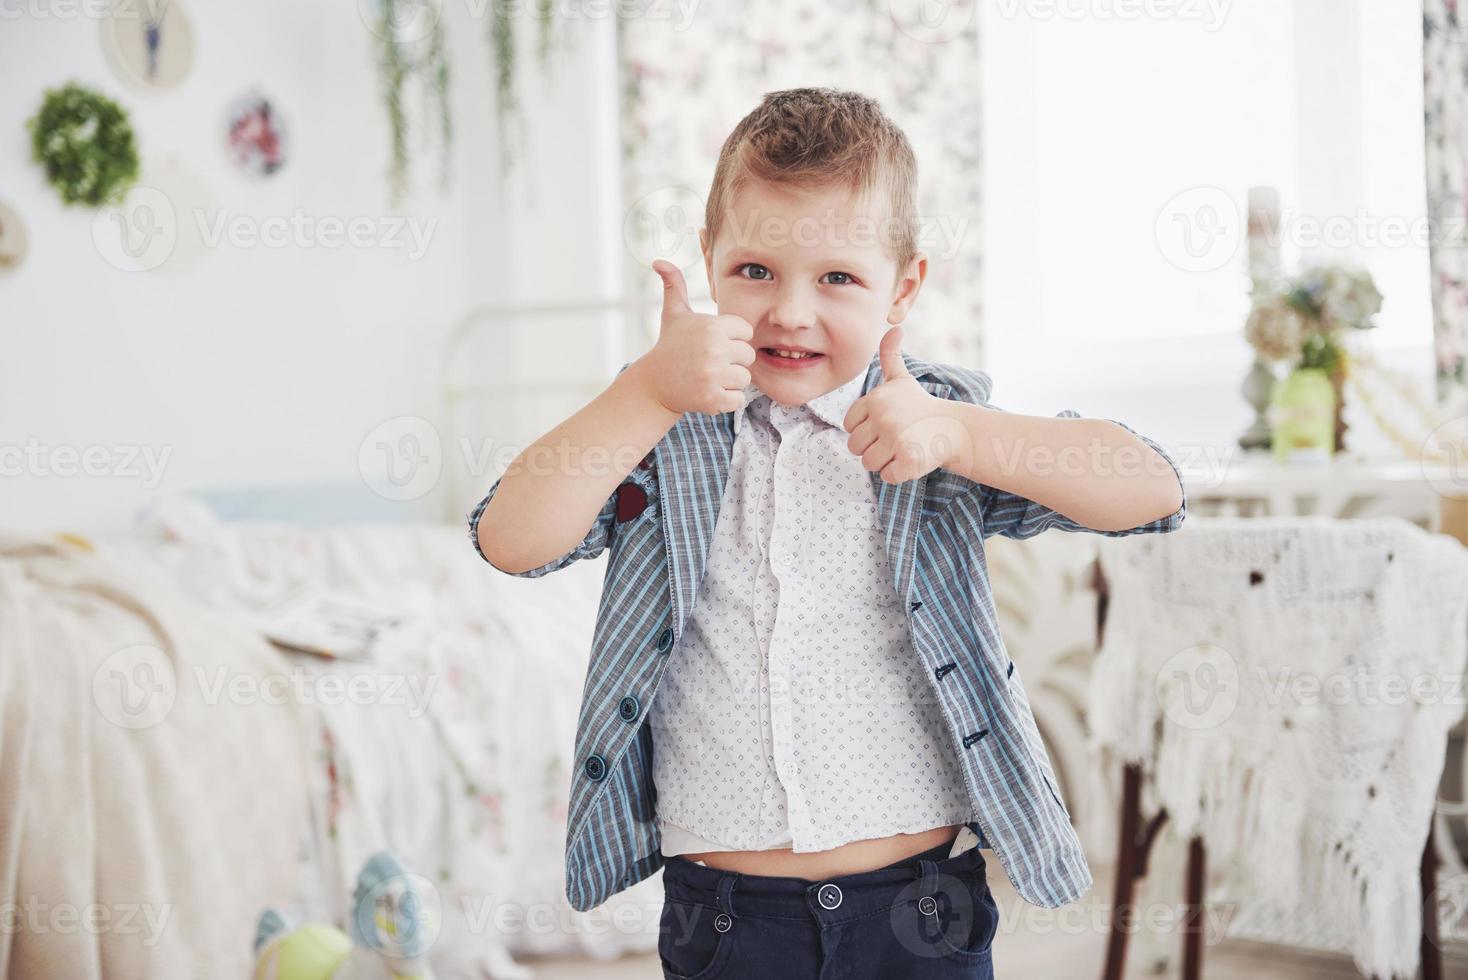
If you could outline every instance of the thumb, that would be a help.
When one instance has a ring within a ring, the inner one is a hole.
[[[671,313],[679,313],[692,311],[688,299],[687,287],[681,270],[673,263],[660,259],[653,263],[652,268],[661,278],[664,288],[663,313],[664,317]]]
[[[899,325],[895,325],[886,332],[880,341],[879,352],[884,383],[900,378],[909,377],[900,349],[903,328]]]

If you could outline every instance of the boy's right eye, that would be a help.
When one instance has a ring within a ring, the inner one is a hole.
[[[753,274],[747,277],[759,281],[766,281],[766,277],[770,275],[770,270],[763,266],[757,263],[745,263],[736,268],[736,273],[742,273],[746,270],[757,270],[759,274]]]

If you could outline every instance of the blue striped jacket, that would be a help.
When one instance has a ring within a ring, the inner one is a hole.
[[[912,640],[945,716],[972,806],[971,830],[998,855],[1019,896],[1036,906],[1057,907],[1081,897],[1092,884],[1091,873],[1063,802],[1019,674],[1002,644],[982,539],[993,534],[1025,539],[1051,527],[1117,536],[1175,530],[1184,520],[1187,502],[1166,518],[1125,530],[1097,532],[1028,499],[938,469],[919,479],[891,485],[871,474],[897,594],[907,602]],[[663,865],[651,773],[652,733],[645,719],[697,596],[731,461],[734,439],[733,411],[721,414],[685,413],[626,480],[646,493],[647,507],[618,522],[617,493],[609,497],[583,541],[564,555],[519,575],[534,578],[607,551],[608,558],[576,733],[566,848],[566,893],[572,907],[585,912],[652,874]],[[909,373],[936,397],[988,405],[992,379],[982,371],[922,361],[903,353]],[[477,550],[477,520],[500,484],[498,479],[469,516],[469,532]],[[880,360],[875,354],[867,370],[863,394],[882,382]],[[1177,464],[1159,445],[1137,434],[1173,466]]]

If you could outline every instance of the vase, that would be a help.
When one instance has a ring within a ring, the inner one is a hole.
[[[1336,388],[1327,372],[1318,368],[1297,368],[1276,383],[1269,410],[1272,429],[1271,445],[1275,458],[1281,462],[1326,461],[1332,456],[1336,446]]]

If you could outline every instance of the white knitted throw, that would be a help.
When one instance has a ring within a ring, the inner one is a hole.
[[[1463,675],[1468,654],[1468,552],[1456,541],[1396,518],[1194,518],[1173,535],[1100,539],[1098,545],[1111,599],[1090,693],[1091,748],[1112,760],[1141,763],[1177,835],[1204,837],[1209,866],[1208,902],[1234,902],[1241,915],[1266,907],[1279,935],[1307,945],[1348,950],[1364,975],[1411,977],[1418,964],[1422,906],[1418,868],[1444,763],[1447,733],[1464,711]]]

